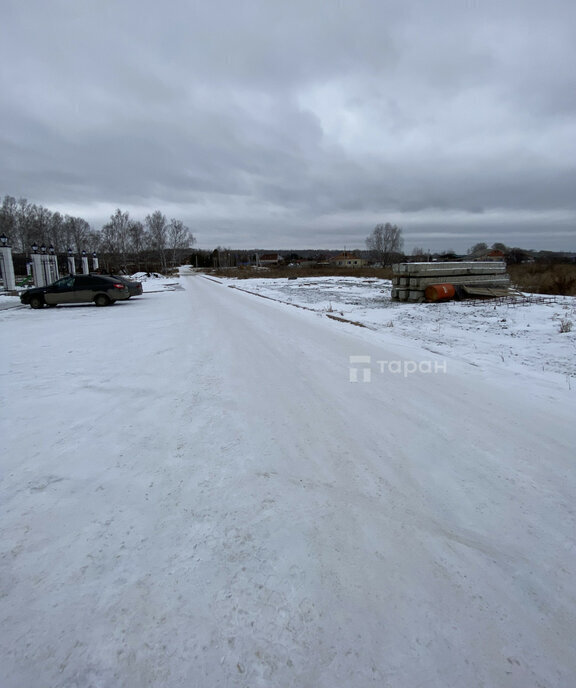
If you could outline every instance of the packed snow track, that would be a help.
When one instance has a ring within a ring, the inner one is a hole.
[[[215,688],[219,687],[314,688],[571,688],[576,675],[575,490],[575,391],[497,368],[446,359],[390,336],[251,295],[199,276],[182,277],[183,290],[155,293],[106,309],[83,306],[40,311],[9,309],[0,313],[2,499],[0,581],[1,688]]]

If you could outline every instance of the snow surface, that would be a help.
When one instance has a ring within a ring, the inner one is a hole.
[[[110,308],[81,305],[38,311],[14,306],[0,311],[1,431],[0,687],[5,688],[288,686],[330,688],[337,686],[570,688],[576,674],[575,492],[576,400],[573,376],[574,333],[558,334],[558,319],[575,307],[569,300],[506,308],[507,331],[489,305],[392,306],[378,284],[291,284],[293,302],[319,309],[312,311],[261,298],[194,274],[170,281],[171,291],[153,291]],[[232,286],[272,292],[285,286],[242,281]],[[366,328],[330,319],[330,315],[367,323]]]
[[[520,365],[547,372],[555,372],[567,378],[576,377],[576,298],[570,297],[524,294],[498,300],[470,300],[423,304],[395,302],[390,299],[391,281],[374,278],[327,277],[323,278],[220,280],[228,285],[289,303],[328,313],[360,323],[373,330],[393,328],[389,333],[420,342],[426,350],[462,359],[472,364],[493,363],[504,363],[508,368]],[[570,321],[573,325],[571,333],[559,333],[562,320]]]

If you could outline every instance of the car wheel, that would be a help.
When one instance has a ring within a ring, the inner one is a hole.
[[[97,306],[101,307],[110,305],[111,301],[108,296],[107,296],[103,294],[100,294],[95,297],[94,301]]]
[[[44,301],[42,297],[38,296],[32,296],[30,300],[30,304],[31,308],[36,309],[41,309],[44,305]]]

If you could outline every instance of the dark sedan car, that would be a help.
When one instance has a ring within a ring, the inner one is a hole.
[[[115,280],[124,284],[128,287],[129,291],[130,297],[142,295],[143,289],[141,282],[134,280],[128,279],[127,277],[111,274],[107,275]]]
[[[142,284],[138,281],[129,279],[125,276],[104,272],[97,273],[90,273],[109,277],[121,283],[125,284],[128,288],[130,297],[142,295],[143,291]]]
[[[63,304],[93,302],[98,306],[105,306],[113,304],[118,300],[128,299],[130,295],[128,287],[123,283],[108,276],[84,275],[69,275],[58,280],[51,285],[29,289],[23,292],[20,297],[21,302],[35,309],[41,308],[45,305],[52,306]]]

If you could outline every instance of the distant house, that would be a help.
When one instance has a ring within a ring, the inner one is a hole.
[[[360,267],[366,265],[367,261],[351,252],[346,252],[346,251],[331,258],[330,263],[338,267]]]
[[[505,260],[505,255],[503,251],[496,249],[492,249],[480,255],[475,256],[473,260],[478,261],[496,262]]]
[[[267,254],[263,254],[259,256],[257,261],[260,266],[277,265],[283,262],[283,258],[280,254],[274,253]]]

